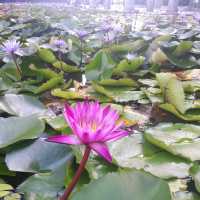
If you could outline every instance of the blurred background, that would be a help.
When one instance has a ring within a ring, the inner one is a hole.
[[[143,11],[144,9],[150,12],[156,11],[157,10],[162,11],[166,11],[172,13],[176,13],[179,11],[198,11],[200,7],[200,0],[0,0],[0,3],[26,3],[24,2],[31,3],[50,3],[48,2],[57,3],[62,3],[79,7],[84,7],[99,8],[106,9],[123,10],[129,12],[134,12]]]

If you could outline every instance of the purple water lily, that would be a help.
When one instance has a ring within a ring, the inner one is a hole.
[[[1,46],[2,50],[9,55],[13,55],[14,54],[20,49],[21,45],[22,44],[18,41],[14,39],[12,40],[8,40],[4,42],[3,43]]]
[[[199,22],[200,22],[200,14],[199,13],[195,13],[193,16],[196,21]]]
[[[55,40],[53,44],[58,48],[65,48],[67,45],[65,41],[61,39],[57,39],[59,40]]]
[[[105,43],[109,43],[113,41],[115,39],[116,35],[115,33],[111,31],[112,32],[108,32],[108,33],[104,35],[103,40]]]
[[[82,40],[84,37],[88,36],[89,33],[88,32],[83,30],[78,30],[80,31],[76,31],[76,35]]]
[[[128,53],[126,56],[126,59],[130,61],[133,60],[136,56],[136,55]]]
[[[128,135],[127,131],[121,129],[123,122],[118,122],[119,118],[118,113],[114,110],[109,107],[111,106],[102,107],[98,102],[94,102],[90,103],[86,101],[82,103],[78,102],[74,108],[67,104],[65,105],[64,114],[66,120],[71,129],[72,129],[73,133],[72,135],[68,135],[52,136],[48,138],[48,141],[53,142],[69,144],[74,145],[84,145],[97,153],[111,163],[112,159],[107,146],[105,142],[117,140],[123,137]]]
[[[18,54],[19,56],[19,51],[21,47],[21,43],[18,41],[14,39],[11,40],[8,40],[2,43],[1,47],[0,47],[2,51],[4,51],[6,55],[5,57],[8,61],[12,60],[15,64],[16,66],[17,72],[21,78],[22,72],[19,65],[17,61],[17,58],[15,54]]]
[[[117,34],[122,33],[123,32],[123,28],[121,24],[120,23],[117,23],[113,24],[112,28],[113,26],[113,31]]]
[[[112,30],[113,30],[113,28],[111,24],[111,22],[110,24],[107,20],[105,23],[104,21],[100,27],[100,30],[104,32],[108,32]]]
[[[78,102],[74,108],[66,104],[64,110],[64,115],[65,119],[72,130],[73,134],[69,135],[51,136],[46,141],[53,142],[74,145],[85,145],[85,151],[82,159],[80,162],[79,167],[74,177],[62,196],[61,196],[60,200],[67,200],[81,176],[82,172],[83,172],[91,151],[92,150],[101,156],[109,162],[112,162],[112,157],[105,142],[113,141],[117,140],[123,137],[128,135],[128,132],[122,129],[123,122],[119,122],[119,117],[118,113],[109,106],[103,107],[97,102],[91,102],[86,101],[82,102]]]

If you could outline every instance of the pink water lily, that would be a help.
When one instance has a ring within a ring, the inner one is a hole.
[[[86,145],[87,148],[89,148],[110,162],[112,161],[112,158],[107,147],[106,142],[113,141],[117,140],[123,137],[128,135],[127,131],[122,130],[123,122],[119,122],[119,117],[118,113],[109,106],[103,107],[97,102],[91,102],[86,101],[82,102],[77,102],[76,106],[72,107],[66,103],[64,110],[64,116],[68,124],[72,130],[74,134],[68,135],[50,136],[47,141],[67,144],[74,145]]]

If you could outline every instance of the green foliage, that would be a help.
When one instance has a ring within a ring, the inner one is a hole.
[[[55,56],[50,50],[46,49],[39,49],[38,52],[38,56],[45,62],[52,64],[56,61],[56,57]]]
[[[53,66],[58,69],[62,70],[67,73],[75,73],[80,72],[80,69],[76,67],[78,66],[72,66],[65,63],[61,61],[57,61],[53,63]]]
[[[157,146],[175,155],[177,155],[190,160],[192,161],[199,160],[199,148],[200,144],[198,139],[200,130],[200,127],[196,125],[188,124],[176,123],[178,124],[168,123],[161,123],[154,127],[150,128],[145,131],[145,137],[148,141]]]
[[[185,96],[184,91],[182,85],[180,81],[174,78],[173,78],[169,80],[166,86],[165,93],[166,91],[165,95],[167,102],[168,102],[175,106],[177,109],[178,110],[183,114],[186,110],[185,104],[184,100],[185,102]]]
[[[15,148],[13,148],[11,152],[7,153],[6,158],[5,160],[8,167],[11,171],[28,172],[36,173],[37,172],[43,172],[52,171],[63,165],[69,160],[72,158],[72,154],[70,148],[66,146],[47,142],[45,142],[41,140],[37,140],[32,143],[33,144],[28,144],[20,148],[19,147]]]
[[[185,121],[200,121],[200,117],[198,111],[197,112],[193,111],[189,113],[182,114],[176,110],[176,108],[171,104],[165,103],[167,104],[163,104],[159,105],[159,107],[173,114],[179,118]]]
[[[191,169],[191,173],[195,183],[195,186],[198,192],[200,192],[200,167],[198,163],[195,163],[193,167]]]
[[[51,93],[52,95],[58,97],[69,100],[72,99],[83,99],[83,96],[76,92],[70,91],[62,91],[62,90],[58,88],[51,91]]]
[[[184,69],[191,68],[197,66],[198,64],[191,55],[181,57],[177,56],[170,50],[166,49],[162,49],[165,54],[167,57],[167,58],[171,64],[179,68]]]
[[[0,183],[0,198],[4,200],[19,200],[21,199],[21,195],[17,193],[13,192],[13,188],[14,189],[11,185],[7,184],[2,181]]]
[[[115,75],[117,75],[121,73],[122,72],[135,72],[143,63],[144,65],[144,57],[140,57],[136,58],[130,61],[126,60],[122,60],[117,66],[114,70],[113,73]]]
[[[45,79],[48,79],[46,80],[53,78],[54,78],[59,75],[52,70],[47,68],[47,69],[40,68],[40,69],[35,67],[34,65],[30,65],[29,67],[32,71],[36,73],[36,75],[41,76]]]
[[[174,54],[177,56],[183,56],[184,55],[191,50],[193,43],[190,41],[182,41],[176,48],[174,51]]]
[[[165,152],[149,143],[139,134],[136,134],[130,137],[124,138],[121,140],[117,141],[110,145],[110,150],[112,155],[116,162],[119,167],[139,169],[143,169],[143,170],[163,179],[176,178],[183,178],[189,176],[190,163],[181,158],[177,156],[173,156],[172,154]]]
[[[132,51],[136,53],[137,52],[146,47],[147,45],[144,40],[140,39],[137,39],[139,40],[129,42],[125,42],[121,44],[118,44],[112,45],[105,50],[113,55],[120,54],[125,54],[129,52],[133,52]]]
[[[121,86],[136,87],[138,86],[136,82],[134,80],[126,78],[122,79],[117,79],[119,80],[111,79],[106,79],[99,81],[99,84],[105,86],[111,86],[116,87]]]
[[[7,146],[15,143],[22,140],[33,139],[39,137],[43,132],[45,128],[44,122],[40,120],[35,116],[33,115],[34,116],[18,117],[0,118],[0,148],[7,147]]]
[[[42,173],[36,174],[30,177],[18,187],[18,191],[24,193],[25,199],[30,200],[31,200],[33,196],[35,200],[55,200],[57,197],[59,192],[63,191],[65,177],[66,173],[66,165],[65,165],[55,170],[57,171]]]
[[[50,79],[46,82],[44,83],[39,87],[35,90],[35,94],[37,94],[47,91],[56,87],[61,83],[63,83],[63,77],[61,76],[57,76],[55,77]]]
[[[163,181],[150,175],[141,172],[133,171],[128,172],[124,172],[108,174],[105,176],[83,187],[81,191],[76,193],[72,196],[72,200],[76,200],[93,199],[97,200],[104,199],[108,199],[113,198],[117,200],[123,199],[130,200],[139,200],[137,199],[146,200],[154,199],[161,200],[170,200],[171,196],[169,190],[168,185]],[[146,189],[144,194],[143,188],[147,188]]]
[[[35,114],[42,115],[45,111],[46,113],[46,109],[44,105],[35,97],[27,95],[6,94],[5,94],[4,96],[0,98],[0,110],[8,113],[13,115],[22,116],[37,115]]]
[[[197,67],[200,63],[200,32],[197,21],[189,16],[178,15],[173,25],[169,24],[169,17],[158,14],[150,15],[115,13],[115,17],[106,11],[82,10],[75,8],[45,6],[41,8],[34,5],[12,5],[12,14],[7,7],[4,3],[1,10],[0,33],[0,40],[1,44],[9,38],[15,38],[23,44],[16,54],[16,60],[22,71],[22,78],[20,78],[12,58],[0,49],[0,150],[0,200],[15,200],[23,198],[27,200],[55,200],[62,194],[74,175],[82,156],[82,147],[62,145],[46,142],[44,138],[57,134],[71,134],[72,132],[63,115],[63,106],[66,102],[74,104],[87,98],[91,101],[98,100],[105,106],[109,105],[118,111],[120,116],[119,120],[124,122],[124,129],[128,130],[129,136],[119,140],[108,143],[109,150],[113,159],[113,164],[108,163],[93,152],[90,156],[83,174],[71,197],[72,200],[86,199],[97,200],[117,199],[128,200],[200,200],[199,158],[199,147],[200,97],[200,71]],[[103,22],[108,20],[113,24],[121,26],[122,32],[116,33],[112,29],[107,32],[100,31]],[[81,40],[76,36],[77,30],[86,30],[88,34]],[[59,39],[63,39],[66,43],[66,47],[57,47],[54,42]]]
[[[110,55],[103,50],[98,51],[92,60],[87,66],[86,64],[86,76],[88,80],[97,80],[106,79],[110,78],[112,74],[112,70],[115,65],[115,64]]]

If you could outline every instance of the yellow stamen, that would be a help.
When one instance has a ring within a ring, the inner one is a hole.
[[[97,127],[97,125],[94,121],[91,125],[91,127],[92,131],[96,131]]]

